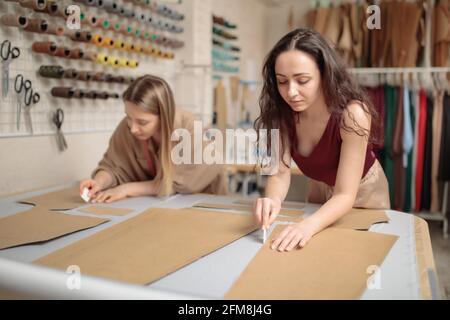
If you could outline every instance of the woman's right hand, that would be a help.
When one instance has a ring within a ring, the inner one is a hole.
[[[101,187],[99,186],[98,182],[92,179],[87,179],[80,182],[80,195],[82,195],[83,191],[84,187],[85,188],[89,189],[89,193],[88,195],[91,200],[94,199],[95,199],[96,195],[101,191]]]
[[[267,198],[260,198],[256,200],[254,207],[254,213],[257,221],[260,226],[264,229],[268,229],[275,220],[279,213],[281,209],[281,201],[277,199]]]

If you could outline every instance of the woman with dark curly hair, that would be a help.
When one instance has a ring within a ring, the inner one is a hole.
[[[327,41],[315,31],[304,29],[297,29],[284,36],[275,46],[266,58],[263,70],[264,85],[260,98],[261,113],[255,124],[255,129],[280,129],[280,151],[281,159],[278,172],[268,178],[264,197],[255,201],[255,215],[262,228],[266,229],[275,221],[290,185],[290,166],[292,158],[303,173],[311,179],[308,197],[309,202],[323,204],[318,210],[300,223],[286,227],[272,243],[270,248],[282,251],[290,251],[297,247],[304,247],[311,237],[336,221],[348,212],[352,207],[388,209],[390,205],[387,179],[373,151],[373,146],[380,142],[379,134],[381,121],[374,107],[361,89],[353,81],[337,54]],[[269,136],[269,150],[272,143]]]

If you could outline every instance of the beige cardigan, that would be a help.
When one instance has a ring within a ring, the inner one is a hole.
[[[141,142],[132,135],[128,127],[126,119],[123,119],[118,126],[110,139],[109,146],[98,166],[92,173],[93,178],[99,170],[103,170],[109,173],[113,179],[112,187],[129,182],[148,181],[153,179],[150,173],[146,157],[142,148]],[[225,168],[223,165],[189,164],[182,164],[180,165],[174,165],[173,188],[174,192],[186,194],[198,193],[227,194],[226,175]],[[174,123],[174,129],[184,128],[191,132],[193,141],[194,116],[187,111],[177,110]],[[150,139],[149,146],[150,155],[157,172],[156,177],[160,169],[158,158],[154,143]]]

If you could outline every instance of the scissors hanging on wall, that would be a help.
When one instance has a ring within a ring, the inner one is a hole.
[[[29,80],[24,78],[22,74],[18,74],[15,78],[14,87],[15,90],[18,95],[17,104],[17,123],[16,121],[17,130],[20,130],[20,119],[22,108],[22,101],[25,106],[25,113],[26,123],[32,135],[33,133],[33,129],[31,116],[30,112],[32,106],[40,101],[40,97],[39,93],[35,92],[32,87],[32,82]]]
[[[53,114],[52,120],[55,125],[57,130],[56,132],[56,136],[58,147],[58,148],[61,152],[67,149],[68,147],[65,137],[62,131],[62,127],[64,120],[64,111],[60,108],[58,108]]]
[[[0,46],[0,56],[2,60],[2,96],[5,97],[7,96],[9,89],[9,66],[12,61],[20,56],[21,52],[19,48],[13,46],[9,40],[4,40]]]

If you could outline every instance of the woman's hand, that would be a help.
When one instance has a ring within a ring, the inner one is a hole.
[[[277,237],[271,244],[271,250],[277,250],[281,252],[286,251],[291,251],[298,247],[303,248],[316,232],[316,228],[314,226],[311,222],[307,220],[303,220],[302,222],[295,224],[287,226]]]
[[[254,214],[257,221],[260,226],[264,229],[268,229],[275,220],[281,209],[281,201],[277,199],[265,198],[260,198],[256,200],[254,207]]]
[[[109,203],[120,200],[126,198],[129,194],[129,190],[128,186],[125,183],[124,185],[120,185],[116,187],[100,192],[92,199],[92,203]]]
[[[101,191],[101,186],[95,180],[91,179],[87,179],[80,182],[80,195],[82,195],[83,191],[84,188],[90,189],[88,195],[90,199],[95,198],[97,193]]]

